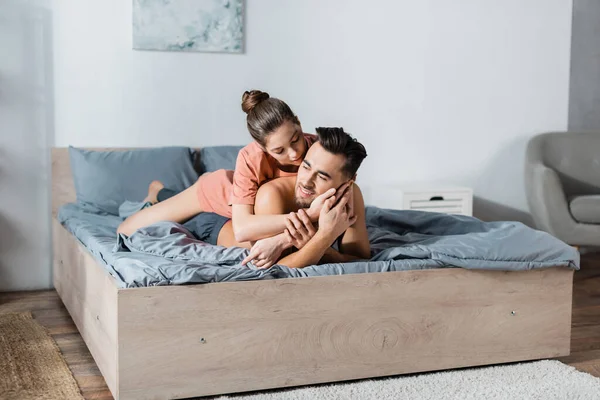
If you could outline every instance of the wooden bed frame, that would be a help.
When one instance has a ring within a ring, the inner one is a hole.
[[[283,387],[565,356],[570,353],[572,290],[573,270],[561,268],[515,272],[442,269],[174,286],[121,289],[101,265],[54,217],[62,204],[75,200],[67,148],[54,148],[52,152],[52,192],[53,212],[54,284],[116,399],[167,399],[220,394]]]

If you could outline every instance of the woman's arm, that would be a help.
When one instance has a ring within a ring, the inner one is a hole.
[[[255,215],[256,201],[258,190],[272,174],[272,167],[268,162],[264,153],[250,150],[250,145],[240,151],[238,155],[232,185],[232,220],[234,235],[238,242],[250,242],[273,236],[283,232],[285,228],[285,212],[268,213],[274,215]],[[281,200],[281,204],[274,204],[276,209],[284,209],[285,205]]]
[[[255,241],[261,239],[274,236],[283,232],[286,227],[286,220],[287,214],[267,215],[254,215],[254,206],[250,205],[242,205],[234,204],[232,207],[232,221],[235,238],[239,242]]]
[[[259,233],[263,233],[267,232],[267,223],[277,223],[276,218],[263,218],[266,217],[283,217],[284,224],[280,232],[271,237],[267,237],[256,241],[253,245],[248,256],[242,263],[243,264],[252,261],[255,266],[260,267],[267,267],[273,264],[280,257],[281,253],[294,245],[288,236],[284,232],[287,225],[286,220],[292,216],[286,212],[296,208],[289,204],[290,200],[285,194],[289,189],[289,185],[295,182],[294,178],[290,177],[271,181],[261,187],[256,197],[253,209],[257,215],[248,216],[248,220],[257,224],[256,228]],[[325,201],[331,197],[335,198],[335,190],[331,189],[315,199],[306,213],[301,214],[310,219],[309,212],[317,215],[317,219]],[[251,237],[257,233],[250,230],[247,235]],[[232,224],[236,223],[235,216]],[[252,227],[251,223],[246,226]]]
[[[235,238],[239,242],[254,241],[279,235],[281,240],[286,240],[284,235],[280,235],[286,230],[286,221],[288,217],[285,201],[286,197],[277,192],[276,187],[271,185],[261,187],[262,195],[256,197],[255,205],[234,204],[232,207],[232,221]],[[331,189],[314,199],[309,209],[304,209],[311,221],[315,222],[318,220],[320,211],[325,201],[332,196],[336,195],[336,189]],[[345,188],[344,186],[337,192],[342,193]],[[255,208],[260,211],[255,215]]]

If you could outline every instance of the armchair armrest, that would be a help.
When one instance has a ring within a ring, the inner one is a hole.
[[[558,174],[552,169],[539,162],[528,160],[526,164],[526,171],[525,178],[527,198],[532,215],[538,229],[544,230],[557,237],[563,240],[569,237],[576,228],[576,222],[570,214],[568,202],[566,197]]]

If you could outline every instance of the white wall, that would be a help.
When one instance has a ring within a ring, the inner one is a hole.
[[[358,180],[368,194],[381,185],[403,181],[438,181],[470,185],[484,205],[487,200],[518,211],[527,210],[522,175],[525,141],[538,132],[567,128],[569,61],[572,1],[561,0],[362,1],[336,0],[246,0],[246,50],[244,55],[194,53],[140,52],[131,50],[131,0],[74,1],[62,0],[55,3],[56,145],[99,146],[211,145],[247,143],[249,139],[240,105],[242,91],[259,87],[288,102],[302,120],[305,130],[312,132],[316,126],[342,126],[365,143],[369,154]]]
[[[51,14],[48,1],[2,0],[0,4],[0,291],[47,288],[51,286],[49,182],[49,161],[48,154],[53,128],[52,93]]]

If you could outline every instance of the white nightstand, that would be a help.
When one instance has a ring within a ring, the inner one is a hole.
[[[371,204],[381,208],[415,210],[467,215],[472,216],[473,192],[471,188],[455,186],[415,185],[393,185],[374,188],[371,197]]]

